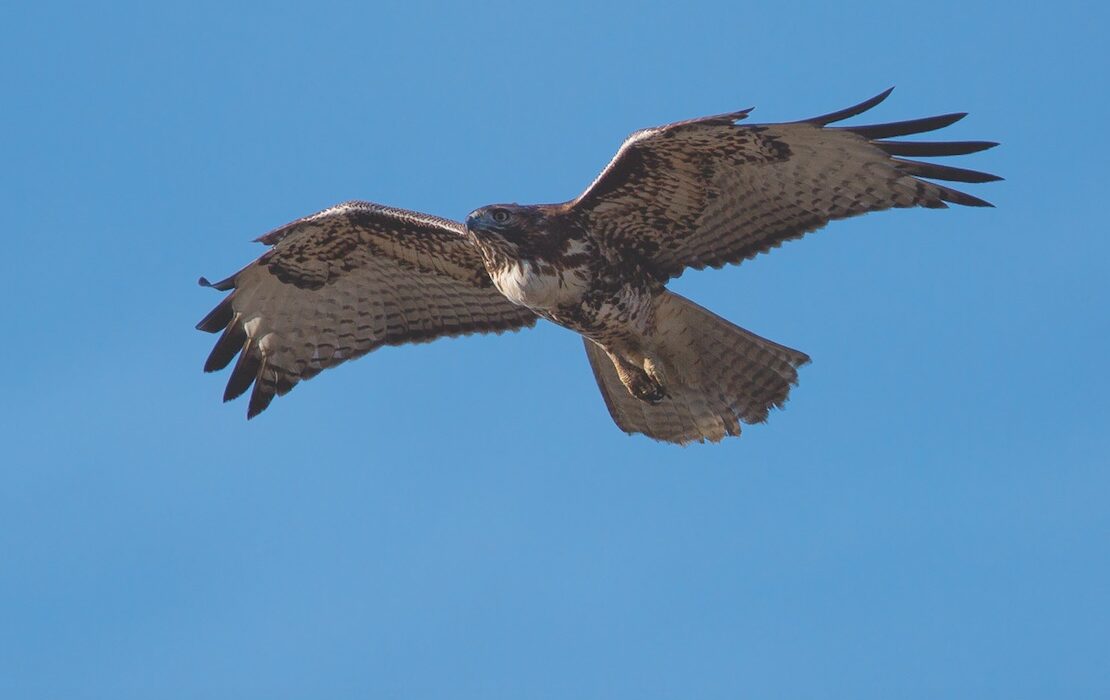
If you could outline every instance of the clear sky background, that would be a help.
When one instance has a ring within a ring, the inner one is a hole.
[[[13,698],[757,698],[1110,697],[1110,350],[1107,140],[1107,9],[1097,3],[572,3],[445,6],[411,2],[346,4],[26,3],[0,11],[3,35],[0,194],[5,212],[0,485],[0,694]],[[842,223],[737,268],[687,274],[673,287],[735,322],[812,355],[786,410],[722,444],[680,448],[622,434],[609,419],[576,336],[546,323],[524,333],[385,349],[308,381],[248,424],[245,401],[220,403],[225,376],[200,372],[214,338],[192,328],[221,296],[195,282],[232,273],[263,250],[249,240],[275,226],[346,199],[361,198],[456,218],[489,201],[558,202],[581,191],[632,129],[756,105],[753,121],[796,120],[856,103],[894,84],[894,96],[866,118],[883,121],[971,111],[945,138],[1001,140],[1003,147],[953,163],[1004,175],[1006,182],[966,187],[998,209],[888,212]]]

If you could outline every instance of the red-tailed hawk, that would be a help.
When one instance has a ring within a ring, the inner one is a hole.
[[[741,423],[759,423],[784,402],[807,355],[760,337],[665,289],[666,282],[686,270],[741,262],[839,219],[889,208],[991,205],[982,200],[931,181],[985,182],[1000,179],[990,174],[901,158],[965,155],[998,145],[981,141],[943,142],[893,141],[887,139],[941,129],[964,117],[964,113],[869,126],[829,127],[876,106],[890,90],[851,108],[799,122],[739,126],[750,109],[634,132],[595,181],[576,200],[552,205],[493,205],[473,211],[464,224],[371,203],[347,202],[291,223],[257,239],[272,248],[238,273],[209,287],[232,292],[196,326],[201,330],[221,334],[203,369],[222,370],[238,355],[223,398],[230,401],[252,388],[247,417],[253,417],[304,379],[380,347],[475,332],[499,332],[533,326],[539,316],[579,333],[608,410],[620,429],[669,442],[716,441],[741,432]]]

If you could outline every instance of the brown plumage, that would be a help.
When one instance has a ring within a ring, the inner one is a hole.
[[[580,333],[607,406],[618,427],[670,442],[713,441],[740,433],[740,424],[765,421],[770,409],[783,404],[807,355],[761,338],[664,289],[667,281],[685,271],[740,262],[838,219],[884,209],[905,207],[990,206],[987,202],[930,180],[976,183],[999,179],[984,173],[906,158],[970,154],[997,145],[983,141],[928,142],[888,140],[943,128],[965,116],[958,114],[858,127],[828,127],[871,108],[887,97],[889,90],[854,107],[799,122],[739,126],[750,110],[691,120],[633,133],[594,182],[576,199],[559,205],[496,205],[474,211],[463,224],[373,204],[350,202],[296,221],[259,239],[273,248],[237,274],[212,286],[231,293],[197,326],[202,330],[221,333],[204,370],[220,370],[239,354],[224,396],[229,401],[254,386],[247,414],[252,417],[301,380],[385,344],[428,341],[444,335],[512,330],[533,325],[538,315]]]
[[[984,182],[1001,179],[994,175],[888,157],[893,154],[952,155],[979,151],[998,145],[992,142],[914,143],[887,142],[875,140],[942,129],[967,115],[962,113],[872,126],[830,128],[826,126],[868,110],[890,95],[890,89],[872,99],[842,111],[794,123],[739,126],[750,110],[693,120],[637,132],[627,139],[610,164],[572,205],[595,236],[616,251],[633,251],[648,259],[660,280],[676,276],[688,268],[718,267],[748,259],[825,225],[829,221],[890,208],[920,207],[945,208],[947,202],[970,206],[991,206],[981,199],[920,178],[967,182]]]
[[[439,337],[479,332],[501,332],[535,325],[536,314],[505,299],[493,286],[476,249],[466,241],[461,223],[363,202],[347,202],[286,225],[257,239],[273,247],[257,260],[224,281],[212,284],[202,278],[201,284],[231,293],[196,326],[199,330],[222,333],[204,367],[206,373],[223,369],[239,353],[224,395],[225,402],[238,397],[254,385],[248,407],[248,418],[267,408],[274,395],[281,395],[323,370],[386,345],[431,341]]]

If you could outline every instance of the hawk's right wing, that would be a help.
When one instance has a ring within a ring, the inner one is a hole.
[[[254,384],[248,408],[248,419],[265,409],[273,398],[323,370],[387,345],[430,341],[439,337],[481,332],[499,332],[533,326],[537,317],[528,309],[510,302],[494,288],[476,248],[467,240],[463,224],[422,214],[364,202],[347,202],[293,222],[257,239],[273,248],[234,275],[213,285],[202,278],[201,284],[231,293],[196,326],[199,330],[222,333],[203,368],[209,372],[223,369],[239,354],[224,394],[225,402],[239,396]]]
[[[986,201],[930,180],[978,183],[1001,179],[995,175],[897,156],[938,157],[975,153],[998,144],[984,141],[898,141],[890,138],[939,130],[966,116],[960,113],[894,123],[843,127],[826,126],[862,113],[885,99],[889,90],[865,102],[837,112],[793,123],[741,125],[749,110],[686,121],[633,133],[590,187],[570,204],[570,210],[607,250],[638,263],[664,281],[690,268],[719,267],[754,257],[835,220],[886,209],[914,207],[944,208],[949,203],[971,206],[990,206]]]

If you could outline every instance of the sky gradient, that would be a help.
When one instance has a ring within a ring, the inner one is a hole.
[[[1110,245],[1106,230],[1107,9],[1091,4],[930,3],[927,10],[895,4],[564,3],[532,9],[509,3],[460,8],[421,3],[37,4],[0,10],[6,40],[0,190],[6,214],[2,358],[8,370],[0,417],[0,692],[10,698],[758,698],[1110,697],[1110,315]],[[730,320],[812,356],[786,409],[722,444],[680,448],[622,434],[609,419],[576,336],[546,323],[526,332],[385,349],[308,381],[248,424],[245,401],[219,402],[226,376],[200,372],[214,338],[192,328],[221,297],[195,281],[230,274],[262,252],[250,239],[292,219],[354,197],[458,219],[487,202],[561,202],[584,189],[633,129],[755,105],[752,121],[796,120],[854,104],[894,84],[894,95],[856,124],[967,110],[972,115],[937,136],[1002,141],[1001,148],[949,162],[1002,175],[1007,181],[964,188],[998,208],[886,212],[844,222],[740,266],[683,275],[672,288]]]

